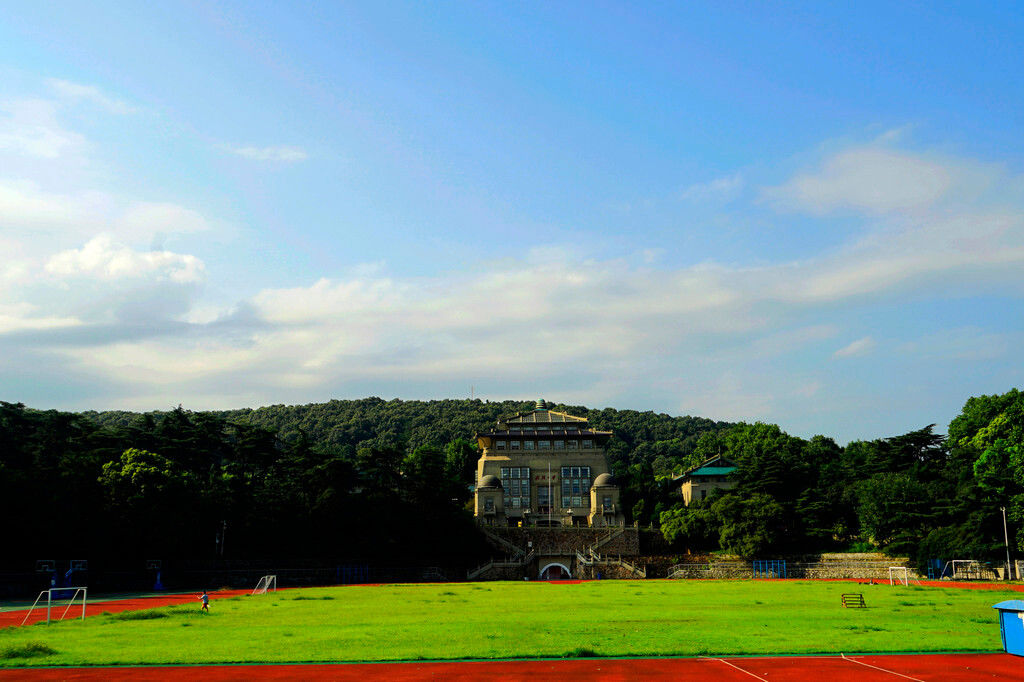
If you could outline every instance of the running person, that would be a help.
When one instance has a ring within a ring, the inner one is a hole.
[[[201,596],[197,597],[202,600],[202,604],[201,611],[205,611],[209,614],[209,597],[206,591],[204,590]]]

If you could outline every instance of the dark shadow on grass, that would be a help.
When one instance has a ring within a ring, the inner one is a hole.
[[[142,610],[140,611],[126,611],[112,615],[112,619],[117,620],[145,620],[163,618],[169,617],[169,614],[163,611],[151,610]]]
[[[34,642],[10,646],[0,649],[0,659],[7,660],[21,658],[32,658],[49,656],[59,653],[58,651],[53,649],[45,644]]]

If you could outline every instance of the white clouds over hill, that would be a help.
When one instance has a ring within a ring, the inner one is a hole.
[[[450,387],[486,383],[495,397],[545,391],[591,404],[643,400],[717,418],[777,419],[796,412],[820,409],[821,397],[845,378],[834,373],[844,359],[883,356],[898,344],[880,344],[869,313],[844,315],[845,311],[1001,289],[1019,298],[1018,274],[1024,263],[1024,202],[1018,191],[1022,181],[994,164],[898,147],[891,140],[841,148],[768,187],[743,210],[783,220],[796,214],[829,231],[837,219],[854,225],[846,242],[799,260],[720,263],[654,268],[650,244],[637,244],[637,253],[580,255],[572,248],[530,241],[531,251],[476,244],[482,265],[444,268],[415,276],[350,262],[348,271],[311,268],[304,283],[283,285],[254,266],[246,272],[243,295],[226,304],[203,299],[206,288],[225,287],[224,253],[205,259],[186,248],[163,248],[167,235],[189,235],[193,247],[217,231],[218,220],[195,208],[123,188],[80,180],[53,185],[44,171],[0,178],[0,240],[8,259],[0,269],[0,343],[44,364],[54,378],[69,373],[101,386],[117,386],[117,397],[100,406],[87,399],[76,407],[160,407],[181,402],[197,408],[319,399],[344,391],[375,392],[373,386],[405,387],[410,395],[446,394]],[[58,165],[70,154],[88,158],[90,141],[64,124],[60,111],[87,103],[115,117],[136,110],[94,87],[51,81],[59,100],[8,100],[0,124],[0,153]],[[686,201],[741,201],[744,188],[754,186],[743,170],[683,191]],[[308,158],[298,147],[219,147],[257,161],[296,162]],[[998,334],[981,333],[989,360],[1007,351]],[[280,239],[281,259],[297,258]],[[675,250],[676,244],[659,244],[658,254]],[[960,335],[958,349],[976,337]]]

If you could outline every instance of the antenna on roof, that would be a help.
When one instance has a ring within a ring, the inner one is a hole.
[[[475,387],[471,385],[471,400],[474,399],[475,395]]]

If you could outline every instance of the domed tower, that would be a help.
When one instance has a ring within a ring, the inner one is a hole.
[[[476,473],[475,515],[480,525],[509,526],[620,526],[625,523],[619,501],[619,486],[611,474],[606,448],[613,432],[591,429],[587,419],[551,410],[547,402],[540,399],[533,410],[500,419],[493,430],[476,434],[481,453]]]

